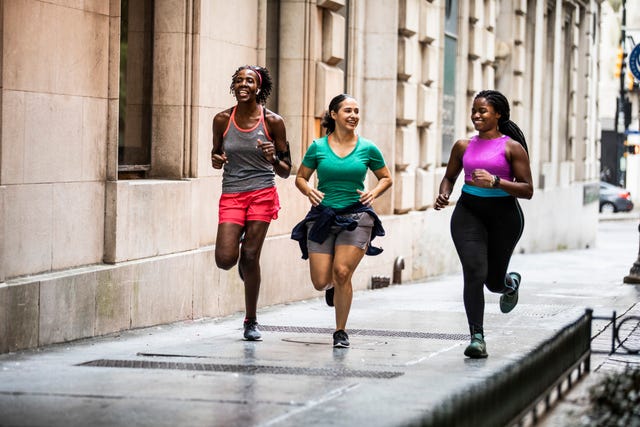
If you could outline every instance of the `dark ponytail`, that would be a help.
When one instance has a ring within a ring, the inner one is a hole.
[[[508,99],[501,93],[494,90],[485,90],[478,93],[475,97],[475,99],[482,98],[486,99],[489,104],[493,106],[494,110],[501,115],[501,116],[498,122],[498,128],[500,132],[521,144],[527,153],[528,155],[528,148],[525,137],[521,129],[510,118],[510,109]]]
[[[328,109],[324,114],[321,123],[322,127],[326,128],[326,133],[327,135],[331,133],[335,130],[335,121],[331,115],[332,111],[337,113],[338,112],[343,101],[349,98],[353,99],[352,95],[345,94],[341,94],[336,96],[330,101]]]

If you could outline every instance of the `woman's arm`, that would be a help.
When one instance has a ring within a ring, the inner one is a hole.
[[[301,164],[296,175],[295,184],[299,191],[308,198],[313,206],[320,204],[324,197],[324,193],[311,186],[308,181],[315,170]]]
[[[211,153],[212,167],[216,169],[221,169],[226,162],[227,164],[227,158],[223,150],[223,134],[228,124],[230,117],[230,110],[225,110],[215,115],[212,124],[212,145],[213,145]]]
[[[445,174],[441,182],[439,189],[439,193],[434,203],[434,210],[440,210],[449,204],[449,198],[459,174],[462,170],[463,167],[462,160],[463,155],[469,142],[468,140],[459,140],[453,145],[449,160],[446,167]]]
[[[373,172],[376,177],[378,181],[375,187],[369,191],[357,191],[361,195],[359,200],[362,204],[369,205],[377,198],[383,194],[386,190],[392,186],[392,179],[390,171],[386,165],[374,171]]]
[[[510,161],[515,181],[499,180],[497,187],[518,198],[531,199],[533,195],[533,185],[529,157],[522,145],[515,141],[509,141],[507,156]]]
[[[265,120],[268,126],[269,133],[273,140],[273,148],[268,141],[261,144],[261,147],[267,158],[274,166],[274,170],[279,177],[286,178],[290,176],[291,168],[291,163],[289,145],[287,141],[285,124],[282,117],[267,109],[265,115]]]

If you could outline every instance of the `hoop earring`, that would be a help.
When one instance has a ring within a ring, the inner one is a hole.
[[[256,94],[257,96],[260,92],[260,89],[257,89]]]

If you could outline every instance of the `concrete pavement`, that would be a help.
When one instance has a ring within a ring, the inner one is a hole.
[[[621,283],[638,254],[638,216],[634,214],[600,222],[597,243],[594,248],[538,254],[518,254],[512,259],[511,270],[521,271],[523,278],[519,305],[508,315],[499,312],[497,295],[486,293],[485,328],[489,359],[467,360],[462,353],[468,341],[459,272],[426,281],[355,293],[349,324],[351,349],[332,349],[333,309],[326,306],[321,293],[317,299],[265,308],[258,311],[264,342],[246,342],[241,339],[241,315],[161,326],[29,351],[0,355],[0,426],[304,426],[346,425],[389,426],[408,425],[453,394],[480,382],[519,358],[584,313],[585,307],[593,308],[596,316],[639,309],[640,287]],[[593,367],[606,362],[607,356],[594,356]],[[607,325],[594,323],[594,334]]]

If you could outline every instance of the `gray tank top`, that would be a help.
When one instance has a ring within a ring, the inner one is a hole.
[[[251,191],[272,187],[275,185],[275,172],[272,164],[266,160],[261,150],[257,145],[257,140],[265,141],[271,140],[264,122],[264,107],[262,107],[262,113],[257,124],[252,129],[240,129],[235,122],[235,114],[236,108],[234,107],[230,117],[228,126],[223,135],[223,149],[229,162],[224,165],[222,188],[222,193],[233,193]]]

